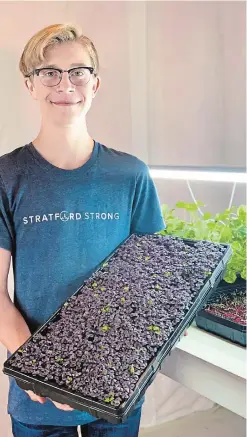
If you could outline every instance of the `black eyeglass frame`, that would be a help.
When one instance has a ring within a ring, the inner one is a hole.
[[[58,71],[60,74],[60,78],[59,82],[55,85],[52,85],[48,87],[56,86],[60,83],[62,79],[62,75],[64,72],[68,72],[69,76],[69,80],[70,78],[70,72],[74,70],[83,69],[89,70],[91,75],[94,74],[96,78],[96,76],[97,76],[95,72],[93,67],[81,66],[77,67],[74,67],[67,70],[65,70],[57,68],[48,67],[44,67],[37,69],[35,69],[30,73],[24,76],[27,78],[28,78],[35,74],[38,76],[42,70],[47,70]]]

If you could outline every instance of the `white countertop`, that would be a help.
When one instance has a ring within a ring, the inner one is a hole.
[[[171,353],[164,361],[161,368],[161,372],[172,379],[189,388],[218,404],[243,417],[246,417],[246,349],[243,347],[203,330],[192,324],[188,330],[188,336],[184,337],[176,344]]]
[[[188,336],[181,338],[181,340],[175,347],[194,356],[235,375],[245,379],[247,374],[246,369],[246,349],[243,347],[217,336],[204,331],[193,324],[188,330]]]

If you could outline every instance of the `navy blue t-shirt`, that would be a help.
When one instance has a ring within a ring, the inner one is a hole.
[[[14,303],[23,316],[32,332],[45,322],[82,283],[85,277],[128,236],[134,232],[150,233],[157,232],[165,228],[156,188],[151,178],[146,164],[135,156],[109,148],[95,141],[92,154],[88,161],[78,169],[66,170],[56,167],[43,158],[31,142],[0,158],[0,247],[11,251],[13,259],[14,277]],[[17,420],[24,423],[50,425],[77,425],[96,420],[91,415],[79,411],[65,412],[58,409],[48,399],[44,405],[32,401],[26,393],[10,378],[8,412]]]

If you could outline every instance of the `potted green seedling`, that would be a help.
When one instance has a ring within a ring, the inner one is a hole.
[[[214,215],[209,212],[203,212],[202,210],[205,206],[202,202],[192,203],[178,202],[175,208],[169,208],[167,204],[162,205],[162,212],[167,228],[159,233],[185,238],[199,240],[205,240],[222,243],[230,244],[233,252],[233,254],[229,262],[222,282],[220,286],[233,283],[235,287],[240,282],[242,285],[246,280],[246,205],[236,206]],[[181,219],[182,210],[185,216]],[[180,209],[180,215],[178,212]]]
[[[232,249],[232,256],[229,261],[222,281],[219,284],[216,290],[204,308],[200,311],[196,317],[196,324],[200,328],[245,346],[246,344],[246,320],[241,313],[242,307],[240,304],[245,297],[246,283],[246,206],[242,205],[238,207],[234,206],[214,215],[208,212],[202,212],[205,206],[202,202],[192,203],[178,202],[175,208],[169,208],[168,205],[162,205],[162,211],[167,228],[160,233],[179,237],[198,240],[206,240],[214,242],[230,244]]]

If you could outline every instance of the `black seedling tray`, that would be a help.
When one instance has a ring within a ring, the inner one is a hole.
[[[221,337],[246,347],[246,326],[221,317],[217,316],[206,311],[203,308],[197,315],[195,320],[198,327],[204,330],[217,335]],[[208,302],[208,303],[212,303],[216,301],[220,296],[233,294],[234,290],[242,291],[246,291],[246,281],[242,280],[238,280],[238,283],[230,284],[224,287],[218,287],[212,295]]]
[[[237,273],[237,277],[234,283],[229,283],[227,282],[223,279],[219,284],[217,288],[217,291],[219,291],[222,289],[224,293],[225,293],[227,289],[230,293],[231,290],[232,292],[238,288],[240,285],[240,287],[245,286],[246,288],[246,280],[243,279],[239,273]]]
[[[227,264],[232,254],[231,245],[221,244],[221,247],[225,247],[225,252],[214,271],[205,281],[205,282],[184,318],[177,326],[168,339],[159,350],[156,355],[150,362],[146,369],[138,381],[134,392],[129,399],[118,407],[111,406],[95,400],[89,397],[85,397],[80,393],[73,392],[68,389],[59,386],[51,382],[47,382],[38,377],[33,377],[13,369],[10,362],[11,356],[4,364],[3,372],[7,375],[13,377],[21,388],[27,390],[31,390],[38,395],[46,397],[58,402],[68,404],[75,409],[87,412],[98,419],[104,419],[113,424],[123,423],[133,411],[136,405],[145,393],[148,387],[154,379],[161,366],[164,359],[171,351],[174,346],[180,339],[184,332],[190,325],[193,321],[197,313],[204,305],[207,300],[218,285],[224,276]],[[31,340],[34,335],[46,329],[48,324],[58,319],[62,305],[51,317],[48,321],[37,330],[34,333],[22,346],[23,347]],[[129,236],[108,256],[103,260],[93,273],[101,269],[104,263],[108,261],[114,254],[120,246],[124,244],[130,237]],[[188,245],[194,245],[198,242],[194,240],[183,239],[184,243]],[[73,295],[73,296],[79,293],[83,287],[83,284]],[[141,236],[146,234],[137,233]]]

